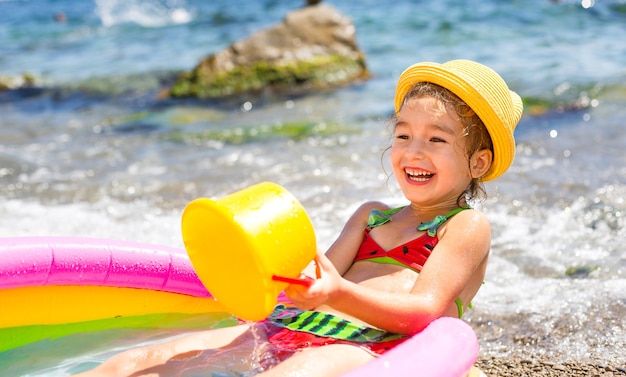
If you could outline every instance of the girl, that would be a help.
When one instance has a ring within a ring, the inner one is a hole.
[[[332,376],[341,374],[365,363],[421,330],[434,320],[443,316],[461,317],[483,282],[490,246],[490,223],[482,213],[469,207],[470,201],[484,194],[482,183],[503,174],[512,162],[515,151],[513,132],[521,116],[522,104],[520,97],[509,89],[499,75],[486,66],[468,60],[458,60],[445,63],[418,63],[405,70],[399,78],[394,101],[393,142],[390,151],[392,171],[409,204],[399,208],[390,208],[381,202],[368,202],[359,207],[347,222],[339,237],[326,253],[318,255],[316,262],[322,274],[310,287],[291,285],[285,291],[295,306],[288,308],[279,304],[267,320],[197,333],[165,343],[132,350],[115,356],[83,376],[166,375],[201,364],[204,357],[229,349],[251,353],[246,357],[257,362],[262,376]],[[257,344],[260,338],[264,346]]]

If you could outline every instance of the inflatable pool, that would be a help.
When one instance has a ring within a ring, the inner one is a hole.
[[[65,237],[18,237],[14,238],[0,238],[0,301],[3,311],[0,321],[0,353],[34,342],[75,333],[102,329],[89,324],[102,323],[118,326],[120,321],[127,326],[135,325],[131,319],[150,314],[169,313],[187,314],[225,311],[206,290],[194,271],[185,250],[149,244],[100,239]],[[379,376],[413,376],[418,370],[420,376],[462,376],[468,373],[478,355],[478,342],[475,334],[469,325],[458,319],[441,317],[412,338],[364,367],[351,371],[346,377]]]
[[[41,339],[61,336],[78,330],[69,325],[82,323],[82,330],[89,330],[89,323],[97,326],[97,320],[127,318],[156,313],[183,313],[188,314],[225,311],[211,297],[197,277],[184,250],[138,243],[84,238],[54,237],[20,237],[0,239],[0,301],[4,309],[0,321],[0,352]]]

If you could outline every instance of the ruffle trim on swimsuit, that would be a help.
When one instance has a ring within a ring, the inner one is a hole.
[[[267,320],[280,327],[287,328],[296,331],[306,332],[320,336],[343,340],[358,343],[375,343],[392,341],[407,338],[407,336],[388,332],[374,328],[357,324],[330,314],[314,311],[305,311],[294,308],[288,308],[284,305],[278,304],[270,315]]]
[[[405,207],[400,207],[388,210],[382,211],[378,209],[372,209],[368,217],[368,227],[375,227],[383,225],[391,221],[391,216],[395,213],[399,211]]]
[[[421,223],[415,228],[419,231],[426,231],[430,237],[435,237],[438,227],[454,215],[462,211],[470,208],[468,205],[454,209],[445,215],[438,215],[430,221]],[[372,228],[386,224],[392,220],[391,216],[405,207],[406,206],[395,208],[388,210],[382,211],[378,209],[372,209],[368,217],[368,222],[367,227]]]
[[[420,223],[416,229],[419,231],[426,231],[430,237],[435,237],[438,227],[446,221],[451,217],[458,213],[471,207],[465,206],[454,209],[445,215],[441,215],[437,216],[432,220],[428,222],[424,222]]]

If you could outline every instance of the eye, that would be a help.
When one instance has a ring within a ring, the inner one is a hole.
[[[394,134],[394,138],[400,140],[407,140],[410,138],[409,133],[404,127],[396,127]]]
[[[432,142],[439,143],[446,143],[446,140],[443,139],[438,137],[433,137],[429,140]]]

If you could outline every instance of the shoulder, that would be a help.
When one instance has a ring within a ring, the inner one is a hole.
[[[472,208],[461,211],[451,218],[450,221],[452,221],[456,218],[460,222],[466,222],[483,224],[488,225],[489,221],[487,217],[484,213],[479,210],[473,209]]]
[[[356,217],[360,219],[367,219],[369,215],[373,210],[386,211],[392,208],[384,203],[377,201],[370,201],[362,204],[356,209],[352,216],[353,218]]]
[[[325,254],[332,262],[335,266],[338,272],[343,275],[351,266],[363,240],[363,232],[367,225],[369,214],[373,209],[386,210],[390,208],[382,202],[367,202],[358,206],[345,224],[339,236]]]
[[[440,237],[444,237],[446,233],[456,233],[454,234],[464,233],[468,235],[481,236],[490,236],[490,223],[486,215],[481,211],[474,209],[468,209],[460,212],[450,218],[442,227]]]
[[[364,214],[369,215],[370,212],[375,209],[377,210],[384,211],[391,209],[392,208],[388,205],[384,203],[377,201],[370,201],[364,203],[359,206],[355,212],[355,214]]]
[[[382,202],[376,201],[370,201],[364,203],[357,207],[351,216],[346,224],[347,227],[365,228],[367,224],[369,216],[372,210],[376,210],[385,211],[391,209],[391,207]]]
[[[478,210],[469,209],[461,212],[450,218],[440,229],[438,233],[439,241],[436,247],[440,256],[451,258],[460,258],[465,261],[466,266],[477,266],[484,261],[488,254],[491,247],[491,234],[490,225],[487,216]]]

